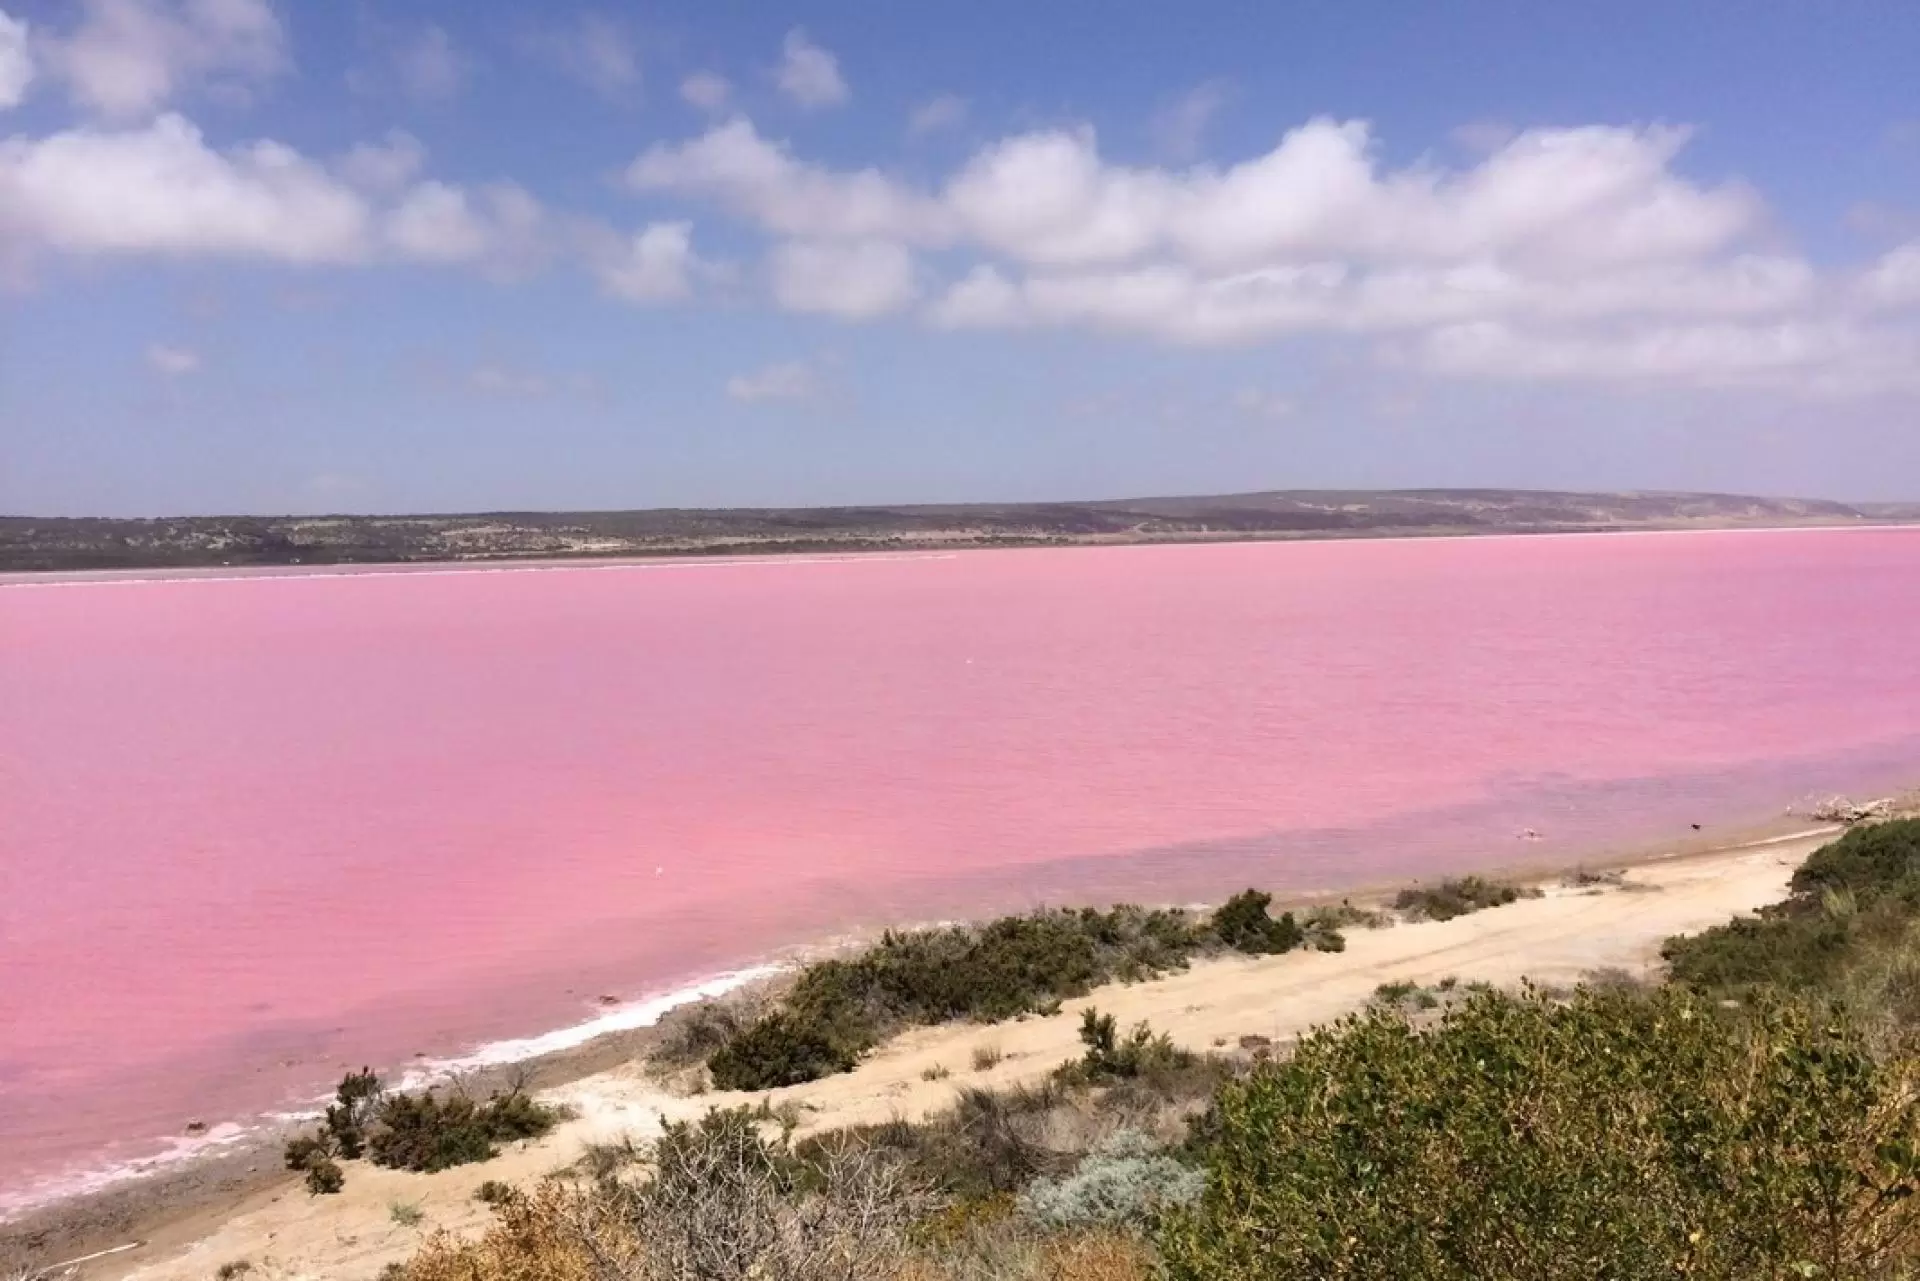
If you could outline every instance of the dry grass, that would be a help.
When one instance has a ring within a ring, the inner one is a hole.
[[[908,1260],[896,1274],[897,1281],[1147,1281],[1160,1275],[1154,1254],[1140,1238],[1122,1232],[1102,1230],[1038,1238],[1025,1235],[1016,1227],[1004,1224],[997,1230],[989,1230],[966,1242]]]
[[[998,1044],[984,1044],[975,1047],[971,1054],[971,1064],[974,1071],[979,1072],[991,1070],[1003,1061],[1004,1055]]]

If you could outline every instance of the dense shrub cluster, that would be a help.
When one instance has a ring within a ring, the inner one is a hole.
[[[1663,951],[1675,980],[1701,991],[1731,997],[1770,987],[1796,991],[1834,991],[1849,971],[1877,954],[1901,947],[1920,912],[1920,820],[1909,819],[1856,827],[1814,853],[1794,874],[1787,898],[1751,918],[1740,918],[1697,935],[1669,940]]]
[[[1471,875],[1445,880],[1434,886],[1409,888],[1401,891],[1393,901],[1393,908],[1416,920],[1444,921],[1478,911],[1510,904],[1524,897],[1539,897],[1538,889],[1525,889]]]
[[[1254,955],[1283,953],[1299,947],[1306,941],[1306,933],[1290,911],[1277,920],[1269,916],[1270,894],[1249,889],[1232,897],[1212,914],[1211,923],[1213,932],[1227,948]]]
[[[1593,1276],[1632,1278],[1870,1277],[1912,1243],[1920,1178],[1920,1092],[1911,1064],[1879,1065],[1846,1023],[1783,1007],[1739,1024],[1679,988],[1648,994],[1582,991],[1563,1003],[1538,995],[1477,994],[1424,1031],[1385,1011],[1355,1017],[1305,1038],[1291,1059],[1223,1088],[1209,1127],[1207,1193],[1196,1207],[1169,1215],[1158,1239],[1174,1278],[1215,1281],[1326,1276],[1408,1281]]]
[[[1142,980],[1185,967],[1195,955],[1229,948],[1260,954],[1288,951],[1309,942],[1331,951],[1341,946],[1337,929],[1323,921],[1310,932],[1289,913],[1275,920],[1267,913],[1271,896],[1249,890],[1236,896],[1203,922],[1180,911],[1121,906],[1108,910],[1059,910],[1002,918],[984,926],[891,932],[860,956],[818,962],[801,973],[781,1009],[734,1030],[707,1061],[716,1087],[751,1092],[788,1086],[850,1069],[862,1054],[900,1028],[959,1020],[990,1022],[1056,1009],[1061,1000],[1084,995],[1103,982]]]
[[[545,1135],[562,1117],[560,1110],[535,1101],[518,1085],[479,1102],[463,1094],[387,1094],[377,1075],[366,1068],[343,1079],[316,1132],[289,1140],[284,1153],[287,1168],[304,1173],[309,1191],[318,1194],[338,1192],[345,1186],[340,1161],[366,1157],[377,1165],[425,1173],[488,1160],[498,1154],[498,1144]]]
[[[749,1025],[712,1053],[708,1061],[714,1084],[720,1089],[761,1090],[790,1086],[852,1069],[857,1053],[832,1037],[825,1025],[795,1013],[776,1012]]]

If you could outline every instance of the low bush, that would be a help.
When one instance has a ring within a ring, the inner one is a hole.
[[[1305,927],[1289,912],[1274,920],[1267,912],[1272,896],[1249,889],[1236,895],[1203,922],[1182,911],[1122,905],[1109,909],[1054,910],[998,919],[985,925],[888,932],[864,954],[814,963],[798,975],[780,1009],[733,1027],[716,1011],[671,1039],[677,1047],[723,1032],[727,1039],[707,1057],[716,1087],[754,1092],[791,1086],[850,1069],[865,1052],[899,1029],[963,1020],[987,1023],[1058,1010],[1061,1000],[1084,996],[1101,983],[1140,981],[1185,967],[1193,957],[1229,948],[1256,954],[1283,952],[1308,944],[1327,951],[1345,947],[1334,922],[1355,908],[1325,909]]]
[[[836,1040],[822,1024],[793,1012],[778,1012],[759,1020],[714,1052],[707,1062],[716,1089],[755,1091],[787,1087],[853,1068],[857,1054]]]
[[[1070,1085],[1092,1085],[1175,1074],[1193,1065],[1197,1056],[1175,1045],[1165,1033],[1155,1035],[1147,1023],[1137,1023],[1123,1039],[1119,1033],[1115,1017],[1090,1007],[1084,1011],[1079,1035],[1084,1047],[1082,1058],[1063,1065],[1055,1074],[1062,1083]]]
[[[1022,1211],[1050,1228],[1083,1228],[1093,1226],[1145,1226],[1159,1211],[1196,1202],[1204,1188],[1204,1174],[1174,1158],[1149,1137],[1133,1130],[1118,1130],[1084,1156],[1072,1172],[1062,1177],[1036,1179],[1019,1199]]]
[[[1306,1277],[1423,1281],[1593,1276],[1632,1278],[1874,1277],[1914,1242],[1920,1171],[1920,1080],[1912,1062],[1878,1063],[1846,1019],[1782,1005],[1740,1020],[1678,988],[1646,994],[1582,989],[1561,1003],[1536,992],[1476,994],[1424,1030],[1385,1010],[1353,1017],[1305,1037],[1291,1058],[1224,1086],[1203,1130],[1207,1188],[1198,1203],[1165,1215],[1155,1236],[1176,1281],[1246,1281]]]
[[[1436,1009],[1441,1003],[1441,997],[1437,991],[1407,980],[1397,980],[1377,985],[1371,1001],[1376,1006],[1415,1012]]]
[[[315,1194],[339,1192],[345,1184],[339,1162],[364,1156],[377,1165],[426,1173],[494,1158],[500,1144],[544,1135],[564,1116],[560,1110],[537,1102],[518,1085],[478,1102],[464,1095],[387,1094],[378,1077],[365,1069],[344,1079],[320,1126],[313,1133],[289,1139],[283,1155],[288,1168],[306,1173],[306,1186]]]
[[[741,1029],[708,1058],[716,1087],[752,1092],[783,1087],[850,1069],[862,1054],[898,1029],[961,1020],[997,1022],[1025,1014],[1051,1012],[1061,999],[1083,996],[1101,982],[1141,980],[1184,967],[1195,954],[1221,946],[1217,937],[1181,912],[1122,906],[1108,910],[1056,910],[1002,918],[985,925],[886,933],[877,945],[857,957],[829,959],[810,966],[797,977],[781,1008]]]
[[[657,1024],[655,1044],[649,1053],[650,1060],[660,1067],[671,1069],[687,1067],[705,1060],[756,1022],[764,1012],[764,1001],[744,994],[736,994],[724,998],[702,1000],[670,1010]]]
[[[1877,955],[1904,947],[1909,929],[1920,919],[1920,820],[1901,820],[1855,828],[1813,853],[1792,877],[1787,898],[1752,917],[1742,917],[1695,935],[1670,939],[1662,950],[1674,980],[1703,993],[1739,998],[1763,989],[1834,992],[1843,987],[1847,974]]]
[[[339,1164],[330,1157],[321,1157],[310,1161],[304,1168],[305,1172],[304,1186],[311,1195],[324,1195],[337,1194],[344,1189],[345,1175]]]
[[[1224,945],[1237,951],[1257,955],[1286,953],[1306,943],[1306,932],[1289,911],[1276,920],[1267,912],[1273,897],[1269,894],[1249,889],[1230,898],[1212,914],[1211,929]]]
[[[473,1198],[476,1202],[491,1206],[504,1205],[518,1195],[515,1189],[502,1181],[490,1179],[481,1183],[475,1190]]]
[[[1429,887],[1413,887],[1400,891],[1393,901],[1393,908],[1416,920],[1444,921],[1475,912],[1513,903],[1523,898],[1540,897],[1540,890],[1512,886],[1471,875],[1465,877],[1448,879]]]
[[[767,1139],[749,1110],[713,1111],[698,1121],[669,1123],[649,1154],[650,1175],[634,1180],[605,1179],[579,1188],[549,1183],[498,1206],[498,1223],[475,1243],[437,1237],[405,1268],[408,1281],[589,1281],[611,1276],[633,1281],[747,1281],[751,1278],[780,1278],[784,1281],[879,1281],[894,1277],[909,1251],[908,1228],[937,1206],[900,1168],[855,1143],[823,1147],[803,1161],[781,1140]]]

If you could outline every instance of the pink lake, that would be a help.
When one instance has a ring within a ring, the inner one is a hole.
[[[602,992],[635,1000],[849,927],[1075,901],[1202,898],[1251,884],[1282,890],[1337,887],[1628,845],[1767,818],[1809,792],[1920,780],[1920,529],[1175,546],[581,567],[0,584],[0,1208],[24,1203],[77,1171],[147,1154],[191,1119],[234,1118],[299,1104],[361,1061],[390,1066],[581,1021]]]

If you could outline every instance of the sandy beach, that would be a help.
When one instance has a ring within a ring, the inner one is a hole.
[[[1652,973],[1664,938],[1713,925],[1781,898],[1794,867],[1838,829],[1821,827],[1710,849],[1679,847],[1631,865],[1618,885],[1573,886],[1560,875],[1538,875],[1542,897],[1448,921],[1351,930],[1345,952],[1212,959],[1156,981],[1103,988],[1049,1016],[991,1026],[957,1025],[911,1031],[880,1047],[854,1072],[773,1094],[774,1105],[797,1104],[804,1131],[926,1115],[949,1106],[959,1085],[1006,1086],[1039,1079],[1077,1053],[1080,1009],[1091,1003],[1129,1023],[1145,1020],[1186,1047],[1203,1052],[1259,1035],[1280,1043],[1364,1005],[1379,984],[1403,980],[1426,984],[1451,976],[1464,982],[1569,984],[1602,967]],[[225,1263],[247,1260],[254,1275],[270,1278],[373,1277],[388,1263],[404,1259],[433,1231],[474,1232],[490,1219],[472,1193],[484,1180],[527,1181],[573,1163],[588,1144],[654,1133],[661,1121],[765,1097],[717,1093],[690,1098],[672,1091],[643,1067],[644,1032],[599,1042],[542,1065],[543,1097],[574,1108],[577,1116],[544,1139],[518,1146],[489,1163],[424,1176],[355,1164],[343,1195],[315,1199],[262,1158],[182,1184],[178,1196],[133,1200],[121,1218],[97,1217],[83,1231],[61,1232],[57,1215],[40,1218],[43,1263],[134,1242],[142,1244],[83,1265],[80,1277],[202,1281]],[[982,1046],[999,1051],[997,1066],[977,1072],[972,1053]],[[403,1224],[395,1206],[417,1208],[418,1222]]]

